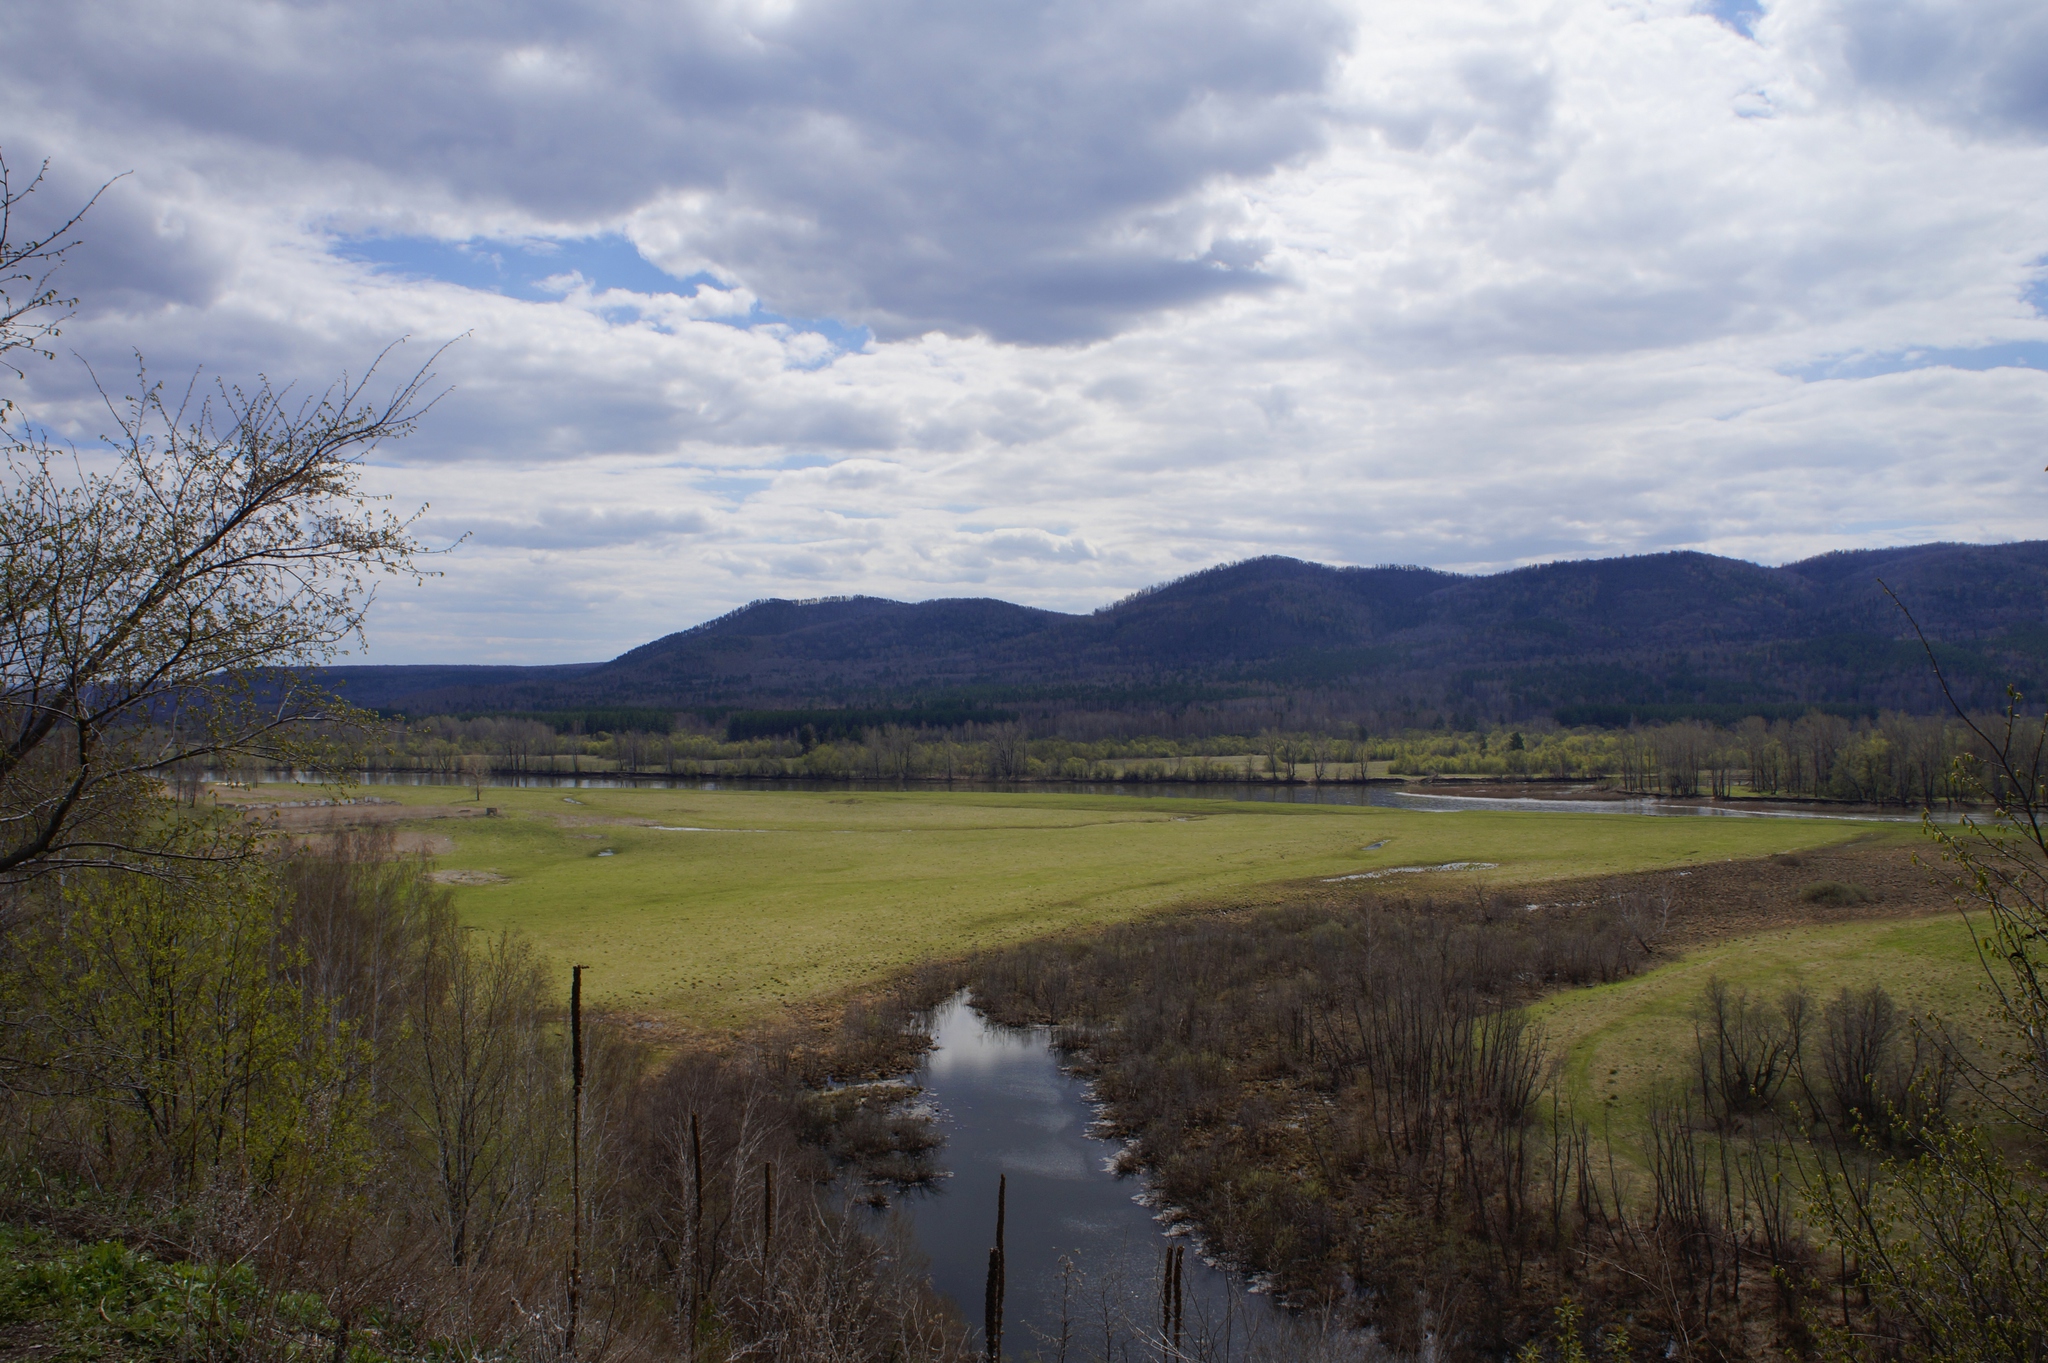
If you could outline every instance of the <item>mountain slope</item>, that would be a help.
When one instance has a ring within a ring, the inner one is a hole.
[[[1930,709],[1937,701],[1918,642],[1885,588],[1888,584],[1938,642],[1971,701],[1994,699],[2006,680],[2048,675],[2048,541],[1994,546],[1942,544],[1837,553],[1775,568],[1689,552],[1541,565],[1482,577],[1411,568],[1336,568],[1284,558],[1262,558],[1202,571],[1081,617],[977,598],[904,603],[866,597],[760,602],[595,665],[542,669],[344,669],[358,700],[412,709],[555,709],[594,706],[752,707],[905,704],[942,696],[1113,709],[1137,689],[1164,698],[1311,692],[1368,708],[1475,707],[1502,717],[1576,706],[1718,706],[1828,704]]]

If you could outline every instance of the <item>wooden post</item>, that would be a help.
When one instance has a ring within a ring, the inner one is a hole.
[[[762,1249],[764,1273],[772,1248],[775,1206],[775,1168],[772,1161],[764,1161],[763,1172]]]
[[[1172,1317],[1172,1294],[1171,1277],[1173,1254],[1173,1247],[1169,1244],[1166,1248],[1162,1265],[1160,1285],[1161,1335],[1160,1357],[1163,1363],[1167,1363],[1170,1356],[1168,1352]]]
[[[991,1249],[985,1291],[985,1316],[984,1327],[987,1363],[1001,1363],[1005,1285],[1004,1243],[1006,1208],[1006,1174],[999,1177],[998,1210],[994,1245]]]
[[[565,1355],[573,1363],[576,1357],[580,1305],[581,1271],[580,1253],[581,1247],[580,1143],[584,1073],[581,1019],[581,977],[584,967],[576,964],[572,969],[572,985],[570,1002],[572,1055],[572,1217],[571,1251],[568,1279],[568,1306],[565,1336]]]
[[[985,1283],[984,1318],[985,1356],[987,1363],[1000,1363],[1000,1329],[999,1282],[1001,1270],[1001,1250],[991,1247]]]
[[[1183,1306],[1183,1271],[1185,1246],[1176,1246],[1173,1251],[1172,1294],[1172,1346],[1175,1359],[1182,1358]]]
[[[1161,1358],[1163,1362],[1182,1359],[1183,1311],[1183,1265],[1184,1247],[1170,1244],[1166,1249],[1160,1282],[1161,1330]]]

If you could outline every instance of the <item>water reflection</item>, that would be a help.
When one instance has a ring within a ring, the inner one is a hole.
[[[934,1284],[972,1323],[982,1321],[988,1256],[993,1240],[998,1179],[1007,1176],[1005,1356],[1015,1359],[1054,1358],[1067,1358],[1156,1357],[1161,1337],[1161,1282],[1169,1243],[1189,1247],[1183,1259],[1183,1349],[1189,1358],[1241,1359],[1297,1339],[1300,1327],[1237,1275],[1203,1262],[1193,1238],[1173,1234],[1155,1213],[1142,1181],[1110,1172],[1121,1143],[1089,1133],[1096,1116],[1084,1082],[1060,1068],[1043,1029],[1017,1030],[992,1027],[970,1008],[964,994],[945,1004],[932,1019],[936,1046],[917,1076],[940,1115],[949,1175],[934,1187],[905,1193],[890,1214],[902,1218],[929,1261]]]
[[[1745,802],[1744,806],[1681,803],[1646,797],[1583,800],[1524,797],[1477,797],[1402,790],[1388,790],[1389,799],[1367,800],[1369,804],[1431,812],[1455,812],[1475,810],[1568,812],[1673,816],[1901,822],[1919,824],[1920,813],[1881,812],[1855,807],[1818,808]],[[1936,814],[1938,822],[1947,816]]]

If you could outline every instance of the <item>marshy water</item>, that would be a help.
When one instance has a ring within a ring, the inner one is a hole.
[[[1142,1178],[1112,1171],[1122,1142],[1092,1133],[1098,1116],[1085,1082],[1061,1068],[1046,1030],[993,1027],[975,1012],[964,992],[937,1009],[931,1022],[935,1045],[916,1076],[947,1140],[941,1160],[947,1173],[933,1184],[890,1196],[888,1209],[870,1213],[878,1223],[895,1217],[928,1260],[933,1282],[972,1324],[981,1322],[999,1179],[1007,1177],[1005,1354],[1010,1358],[1059,1357],[1062,1329],[1068,1333],[1068,1358],[1144,1356],[1159,1346],[1162,1274],[1169,1245],[1186,1246],[1182,1268],[1184,1344],[1204,1343],[1204,1357],[1241,1358],[1298,1327],[1241,1276],[1205,1262],[1198,1242],[1163,1220]]]

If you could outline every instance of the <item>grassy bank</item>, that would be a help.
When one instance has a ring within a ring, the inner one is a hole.
[[[1911,839],[1911,828],[1838,822],[1475,812],[1440,814],[1369,808],[1059,795],[921,792],[747,792],[487,789],[500,818],[459,815],[480,808],[468,793],[445,787],[379,788],[376,795],[404,802],[402,816],[433,840],[440,866],[453,875],[464,920],[479,928],[524,930],[557,962],[590,965],[587,986],[600,1002],[702,1025],[730,1025],[884,976],[906,964],[1136,917],[1184,904],[1245,899],[1296,882],[1455,863],[1491,863],[1488,870],[1389,875],[1399,885],[1473,879],[1509,884],[1753,857],[1863,838]]]
[[[1562,1063],[1560,1089],[1597,1128],[1610,1127],[1618,1150],[1633,1150],[1643,1135],[1649,1108],[1659,1095],[1683,1088],[1696,1078],[1694,1020],[1703,991],[1713,978],[1771,1004],[1795,990],[1806,990],[1818,1006],[1842,990],[1882,985],[1907,1013],[1925,1017],[1967,1018],[1982,1015],[1984,978],[1967,926],[1958,915],[1799,927],[1750,934],[1704,947],[1636,977],[1555,994],[1530,1009]]]

